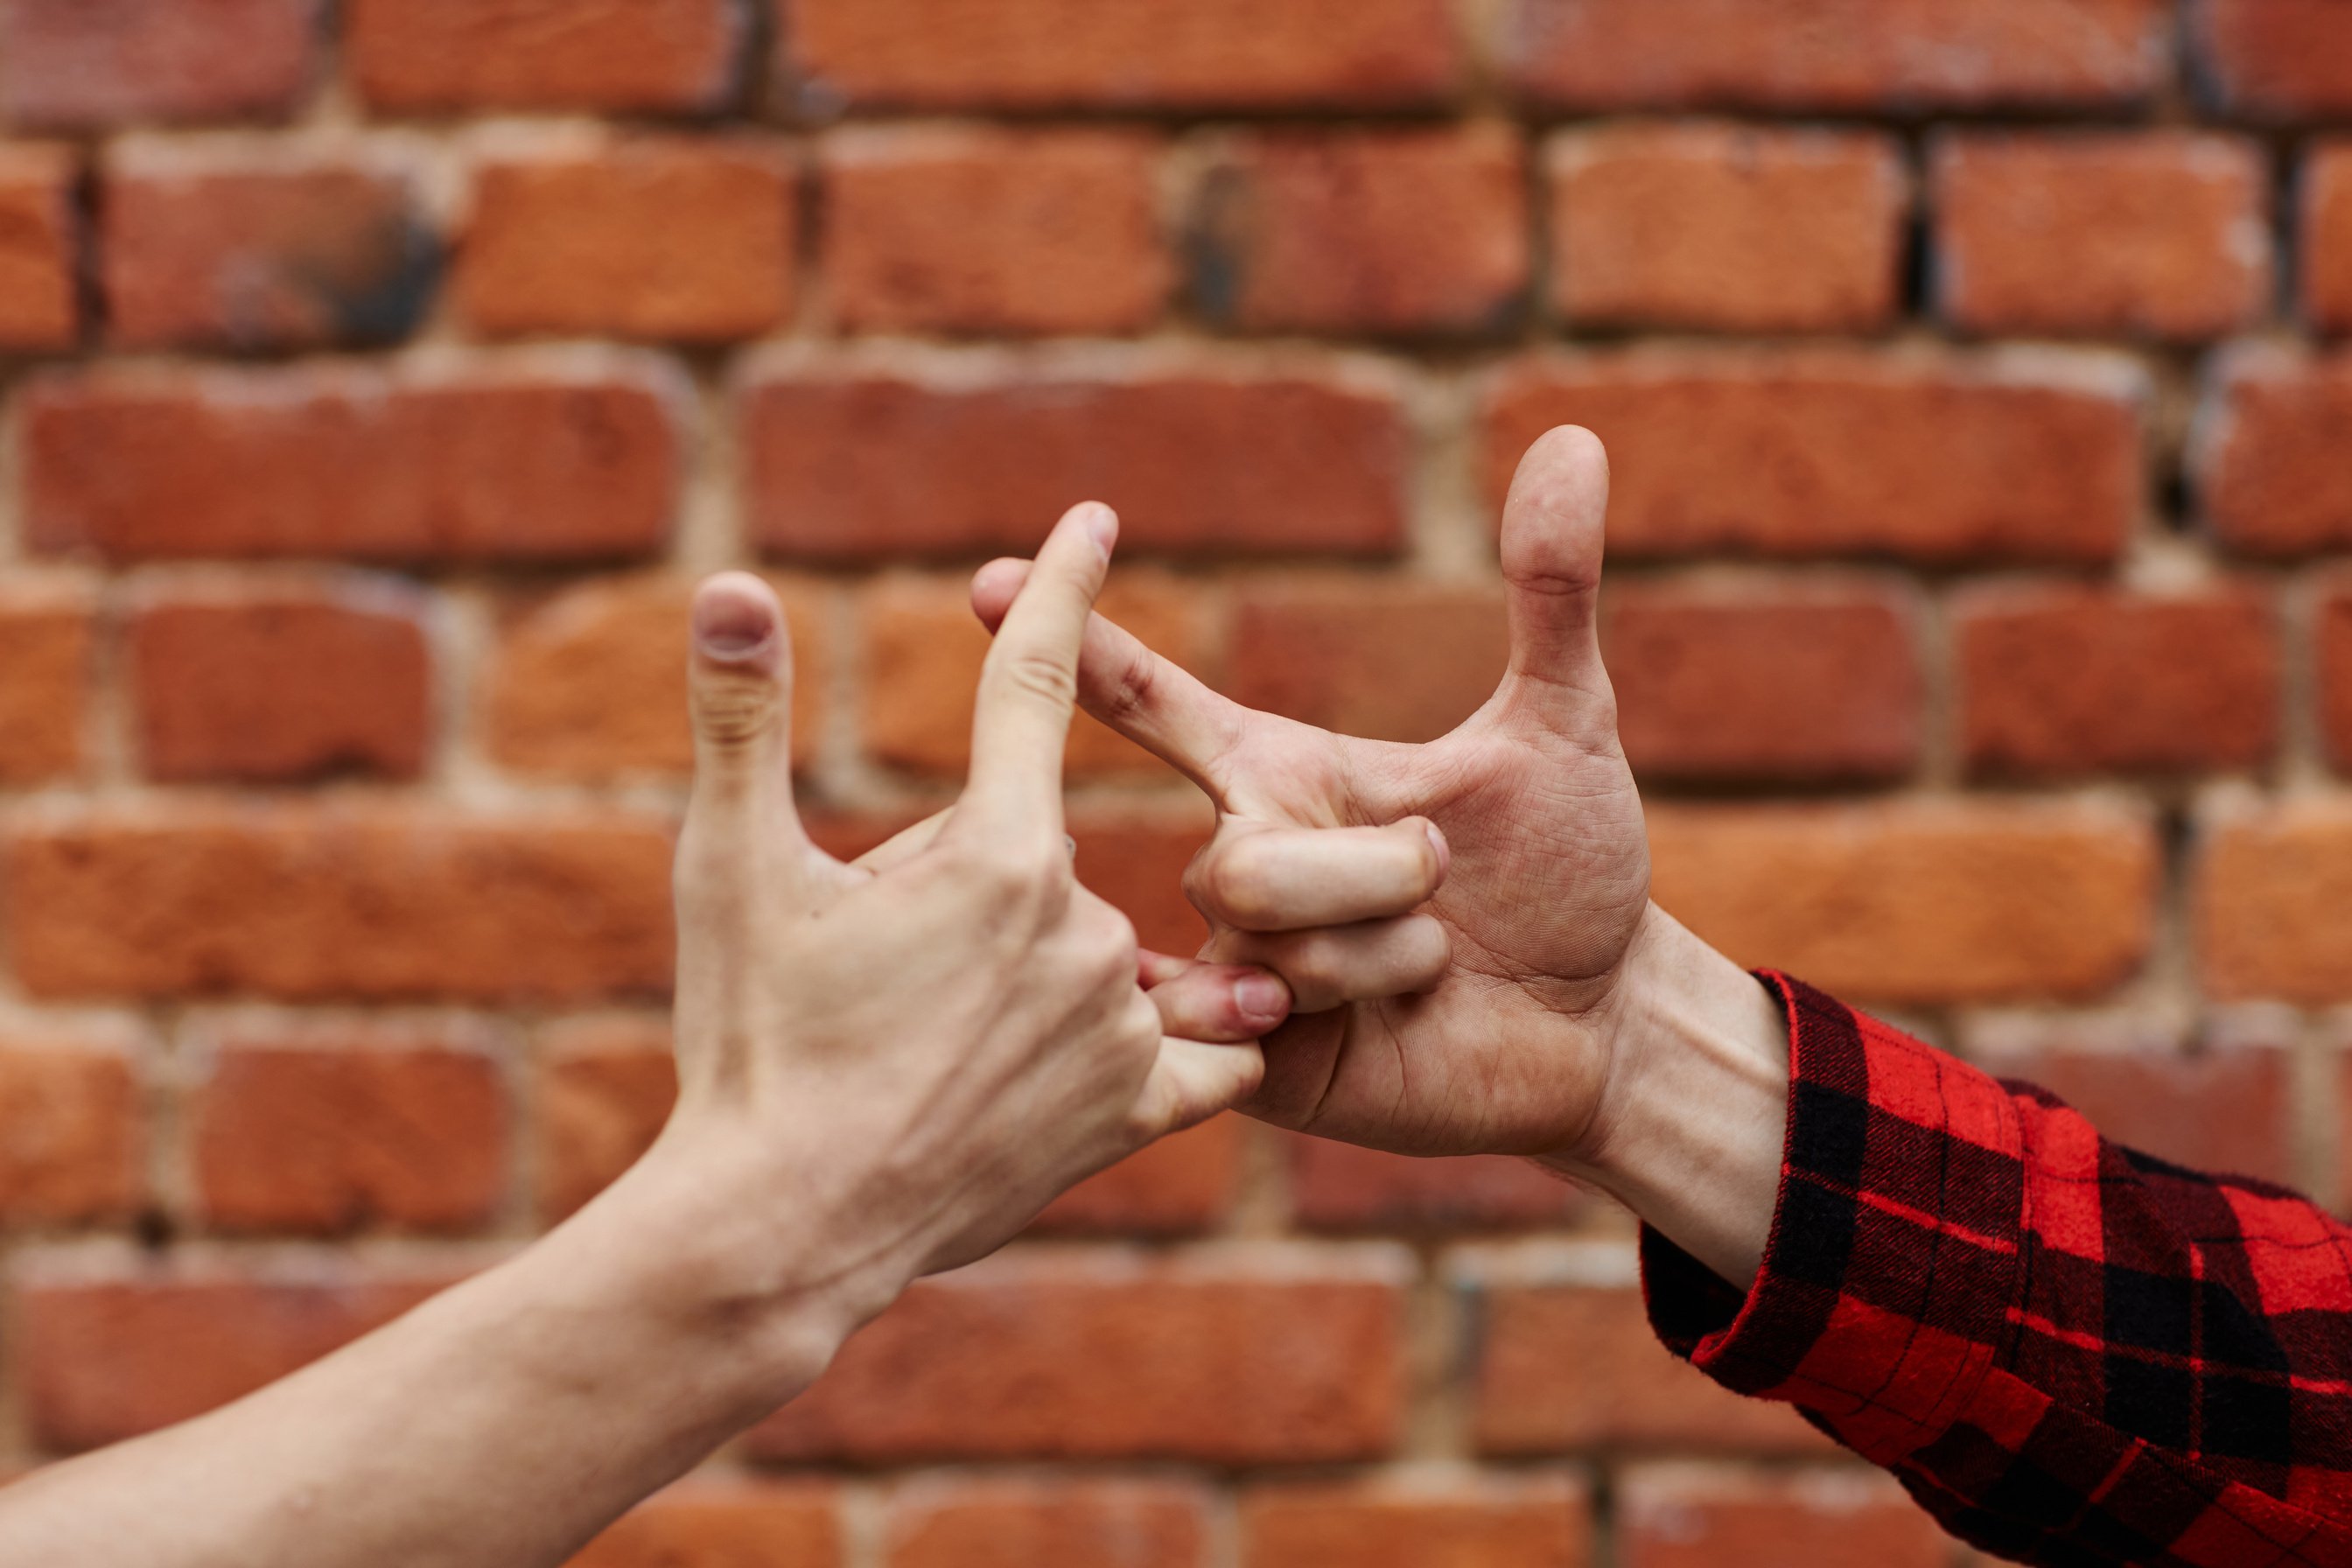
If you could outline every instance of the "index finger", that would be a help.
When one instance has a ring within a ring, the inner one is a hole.
[[[970,779],[957,816],[976,816],[998,832],[1061,833],[1062,763],[1076,699],[1082,639],[1118,537],[1118,521],[1108,508],[1089,501],[1066,513],[1041,548],[1034,569],[1012,605],[985,660],[976,703]]]

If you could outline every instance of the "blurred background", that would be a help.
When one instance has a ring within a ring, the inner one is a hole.
[[[356,1334],[576,1208],[647,1142],[667,1107],[667,854],[684,789],[683,605],[697,574],[739,563],[772,568],[795,617],[803,795],[832,844],[856,850],[952,795],[982,639],[963,605],[968,568],[1097,497],[1127,520],[1112,613],[1243,700],[1369,735],[1427,738],[1470,711],[1501,668],[1493,519],[1516,455],[1553,422],[1593,426],[1615,459],[1607,640],[1668,907],[1744,961],[1781,964],[1999,1070],[2037,1078],[2160,1153],[2346,1194],[2352,879],[2352,5],[2337,0],[0,0],[0,338],[8,455],[0,474],[0,1465],[18,1469],[195,1414]],[[1670,1361],[1643,1330],[1627,1224],[1516,1163],[1401,1162],[1221,1121],[1074,1193],[1003,1259],[917,1290],[810,1395],[591,1551],[603,1568],[1388,1568],[1958,1563],[1925,1516],[1783,1410],[1739,1403]],[[1071,748],[1082,873],[1166,947],[1195,937],[1176,879],[1207,821],[1189,790],[1101,731]]]

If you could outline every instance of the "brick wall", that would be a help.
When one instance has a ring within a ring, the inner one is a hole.
[[[687,763],[677,669],[690,580],[728,563],[772,567],[796,616],[804,793],[830,841],[855,849],[953,789],[981,637],[962,606],[963,571],[1091,495],[1122,509],[1130,546],[1110,607],[1242,698],[1370,734],[1426,737],[1470,710],[1500,668],[1491,531],[1498,487],[1528,438],[1563,419],[1597,427],[1616,461],[1608,639],[1668,906],[1745,960],[1789,964],[1978,1059],[2037,1076],[2163,1152],[2347,1193],[2352,904],[2352,4],[2303,0],[0,0],[0,337],[10,449],[0,493],[0,1205],[7,1264],[0,1464],[26,1465],[195,1414],[367,1328],[578,1205],[644,1144],[666,1106],[667,857]],[[1072,1194],[1006,1258],[915,1291],[810,1396],[592,1552],[594,1564],[1271,1568],[1950,1563],[1921,1517],[1785,1414],[1719,1395],[1647,1342],[1622,1222],[1517,1164],[1400,1162],[1217,1122]],[[1174,889],[1202,814],[1139,752],[1088,727],[1071,752],[1084,873],[1168,945],[1194,929]]]

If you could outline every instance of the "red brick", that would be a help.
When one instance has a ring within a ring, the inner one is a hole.
[[[2300,173],[2298,204],[2301,247],[2295,271],[2300,282],[2300,308],[2306,321],[2319,330],[2336,332],[2352,331],[2352,142],[2338,141],[2315,146],[2306,155]]]
[[[2313,658],[2319,738],[2330,763],[2340,773],[2352,773],[2352,578],[2339,576],[2328,579],[2315,611]]]
[[[473,328],[490,336],[550,332],[711,343],[760,335],[786,322],[793,305],[797,169],[789,153],[762,141],[734,138],[712,142],[641,140],[490,161],[478,173],[457,280],[459,305]]]
[[[639,1504],[572,1560],[568,1568],[836,1568],[845,1560],[840,1496],[835,1488],[820,1482],[766,1482],[691,1478]]]
[[[75,773],[84,765],[86,717],[93,691],[94,597],[80,584],[40,580],[19,573],[0,592],[0,784],[25,785]]]
[[[1520,314],[1531,272],[1524,150],[1516,131],[1485,124],[1467,128],[1351,132],[1267,132],[1233,137],[1221,147],[1206,173],[1198,229],[1192,240],[1194,297],[1211,321],[1251,331],[1394,333],[1485,333],[1506,330]]]
[[[1243,1568],[1583,1568],[1591,1559],[1592,1508],[1586,1485],[1569,1476],[1493,1477],[1261,1485],[1244,1492],[1240,1506]]]
[[[61,1258],[47,1268],[18,1267],[12,1375],[37,1441],[45,1448],[69,1452],[95,1447],[190,1419],[271,1383],[389,1321],[450,1282],[447,1279],[369,1279],[316,1268],[263,1277],[184,1265],[153,1265],[109,1255],[109,1262]]]
[[[686,578],[659,576],[595,578],[520,609],[505,623],[484,674],[479,719],[490,757],[506,768],[523,773],[604,778],[639,773],[686,773],[692,767],[692,739],[685,700],[689,609],[696,584]],[[830,671],[825,634],[832,597],[814,582],[777,580],[791,633],[793,670],[793,736],[795,759],[803,763],[815,753]]]
[[[1236,701],[1340,732],[1379,740],[1415,742],[1436,739],[1467,719],[1493,694],[1505,670],[1508,648],[1502,593],[1498,586],[1425,584],[1400,578],[1316,575],[1249,580],[1235,594],[1226,688]]]
[[[1477,1356],[1470,1374],[1474,1440],[1481,1455],[1511,1458],[1623,1447],[1783,1452],[1824,1450],[1829,1443],[1786,1406],[1748,1400],[1729,1393],[1668,1352],[1647,1324],[1629,1247],[1585,1242],[1522,1247],[1471,1254],[1456,1260],[1452,1279],[1472,1318],[1468,1336]]]
[[[2268,171],[2260,146],[2242,138],[2188,132],[1956,135],[1938,142],[1931,159],[1937,298],[1940,313],[1962,331],[1984,333],[2131,335],[2179,341],[2206,340],[2250,325],[2267,313],[2273,287]]]
[[[969,766],[973,704],[990,638],[971,612],[967,579],[886,578],[866,595],[863,609],[865,700],[862,725],[866,746],[876,759],[888,766],[961,780]],[[1101,612],[1187,669],[1201,670],[1211,649],[1205,605],[1198,590],[1175,578],[1151,574],[1115,573],[1098,602]],[[1074,779],[1141,775],[1172,778],[1164,764],[1091,719],[1080,714],[1071,729],[1065,770]]]
[[[286,118],[308,96],[321,45],[320,0],[4,0],[0,14],[0,111],[16,125],[98,132],[128,121]]]
[[[1656,901],[1745,965],[1781,967],[1836,994],[1896,1005],[2098,996],[2134,974],[2147,953],[2159,879],[2159,851],[2151,822],[2139,812],[2100,805],[1990,801],[1855,805],[1653,808],[1649,815]]]
[[[1549,426],[1584,424],[1608,444],[1613,473],[1611,546],[1622,555],[1659,556],[1731,552],[1789,557],[1882,552],[1935,564],[1997,559],[2103,563],[2116,554],[2146,507],[2142,420],[2145,382],[2126,362],[2100,355],[1878,355],[1827,350],[1799,354],[1638,350],[1596,356],[1536,357],[1507,369],[1492,387],[1486,413],[1486,478],[1497,506],[1520,456]]]
[[[1885,134],[1685,123],[1612,127],[1561,135],[1549,150],[1553,295],[1560,318],[1575,323],[1664,326],[1756,332],[1875,330],[1899,312],[1910,183],[1895,142]]]
[[[1447,102],[1463,83],[1466,56],[1444,0],[1133,0],[1110,7],[1087,0],[795,0],[782,38],[782,68],[806,112],[826,112],[845,106],[938,109],[1142,109],[1406,108]]]
[[[1079,500],[1101,500],[1121,511],[1124,545],[1132,552],[1385,554],[1402,543],[1408,441],[1399,401],[1390,391],[1307,375],[1228,373],[1203,366],[1112,380],[1034,374],[937,381],[850,370],[759,376],[747,390],[744,415],[752,534],[769,551],[835,563],[1034,549],[1056,516]]]
[[[0,1043],[0,1223],[45,1225],[119,1220],[137,1206],[144,1192],[145,1116],[134,1056],[118,1041],[58,1039],[16,1031]]]
[[[550,1032],[534,1062],[532,1159],[538,1211],[542,1221],[551,1225],[577,1210],[648,1151],[675,1104],[677,1081],[669,1029],[658,1022],[618,1019],[575,1023]]]
[[[2191,468],[2208,524],[2225,545],[2248,554],[2282,557],[2352,544],[2352,466],[2342,461],[2346,431],[2352,428],[2352,353],[2318,357],[2260,346],[2225,353],[2212,377],[2191,447]]]
[[[2201,833],[2195,881],[2194,908],[2202,983],[2207,993],[2222,999],[2258,998],[2315,1004],[2352,1000],[2352,926],[2340,917],[2352,895],[2352,814],[2333,802],[2311,801],[2231,811],[2207,821]]]
[[[61,350],[74,346],[79,329],[77,275],[80,225],[75,212],[75,169],[71,157],[59,150],[27,146],[0,147],[0,349],[17,351]]]
[[[1198,1568],[1206,1542],[1208,1497],[1201,1487],[1176,1481],[1102,1479],[1060,1480],[943,1477],[902,1484],[890,1494],[882,1568],[1046,1568],[1084,1563],[1096,1568]]]
[[[1218,1225],[1231,1213],[1239,1187],[1244,1131],[1236,1117],[1223,1116],[1160,1141],[1075,1186],[1048,1205],[1034,1223],[1036,1230],[1054,1233],[1179,1235],[1201,1232]]]
[[[2190,7],[2194,56],[2210,97],[2230,110],[2273,121],[2339,117],[2352,110],[2352,15],[2334,0],[2200,0]]]
[[[2051,1026],[2042,1037],[1973,1053],[1978,1063],[2003,1078],[2036,1084],[2064,1100],[2110,1140],[2193,1168],[2294,1184],[2299,1175],[2294,1155],[2292,1064],[2287,1049],[2269,1045],[2230,1045],[2189,1053],[2168,1048],[2105,1048],[2068,1043],[2063,1026]]]
[[[644,110],[690,110],[718,108],[735,96],[747,8],[728,0],[350,0],[344,8],[346,44],[358,89],[373,108],[398,112],[434,112],[473,109]]]
[[[678,487],[680,388],[667,373],[628,359],[497,362],[454,375],[352,366],[60,373],[42,378],[26,396],[23,432],[28,533],[39,549],[91,548],[113,559],[331,555],[388,561],[535,563],[593,560],[654,552],[667,541]]]
[[[430,742],[433,676],[424,622],[430,609],[423,595],[391,583],[348,585],[259,587],[152,598],[134,614],[129,627],[129,664],[140,751],[147,773],[162,779],[296,779],[348,769],[411,778],[422,771]]]
[[[1625,1568],[1811,1568],[1822,1563],[1869,1563],[1874,1568],[1948,1568],[1954,1548],[1936,1522],[1890,1477],[1852,1467],[1769,1472],[1706,1466],[1660,1465],[1633,1468],[1619,1479],[1616,1561]]]
[[[937,1457],[1169,1458],[1234,1464],[1362,1458],[1391,1450],[1401,1420],[1402,1310],[1408,1259],[1389,1249],[1308,1250],[1279,1247],[1237,1247],[1169,1257],[1050,1252],[1007,1256],[920,1284],[847,1345],[818,1385],[749,1436],[752,1452],[772,1459],[845,1458],[861,1462]]]
[[[97,812],[22,826],[7,843],[6,879],[16,974],[28,992],[46,997],[254,994],[280,998],[585,999],[662,994],[671,974],[670,836],[665,824],[629,815],[583,813],[485,818],[436,817],[392,805],[312,809],[213,807]]]
[[[842,132],[824,143],[823,265],[832,315],[850,331],[1005,334],[1134,332],[1149,327],[1163,311],[1173,275],[1159,214],[1159,165],[1166,145],[1160,136],[1122,131],[1021,131],[972,127],[883,127]]]
[[[1076,868],[1080,880],[1130,918],[1144,946],[1180,956],[1194,954],[1207,939],[1206,926],[1181,892],[1181,874],[1213,831],[1206,814],[1188,807],[1182,813],[1127,816],[1098,809],[1074,814],[1069,827],[1078,845]]]
[[[1643,778],[1708,781],[1751,780],[1807,783],[1900,779],[1916,767],[1920,749],[1922,684],[1916,655],[1916,595],[1894,584],[1791,581],[1726,589],[1632,579],[1612,584],[1603,599],[1602,647],[1619,706],[1619,736],[1627,758]]]
[[[247,350],[313,348],[396,342],[417,328],[429,305],[439,268],[439,243],[421,215],[415,181],[400,163],[384,156],[328,158],[242,146],[227,149],[137,140],[116,149],[103,164],[99,244],[109,336],[129,348],[215,347]]]
[[[493,1218],[503,1194],[509,1161],[509,1112],[499,1066],[482,1051],[423,1040],[255,1039],[234,1037],[221,1044],[190,1100],[192,1150],[201,1207],[207,1224],[218,1229],[330,1234],[374,1224],[403,1229],[447,1230],[477,1227]]]
[[[2275,613],[2267,595],[2251,586],[2224,584],[2186,595],[2160,596],[2076,584],[2035,584],[1966,589],[1954,604],[1964,755],[1977,773],[2048,777],[2123,771],[2177,773],[2262,766],[2275,754],[2279,735],[2282,662]]]
[[[1771,110],[1900,110],[2115,105],[2144,101],[2168,81],[2173,14],[2168,0],[1820,0],[1762,7],[1739,0],[1509,0],[1498,10],[1495,47],[1507,84],[1535,104],[1576,110],[1722,105]]]
[[[1412,1158],[1305,1135],[1286,1139],[1293,1213],[1297,1223],[1311,1229],[1349,1232],[1496,1229],[1559,1225],[1590,1207],[1582,1191],[1523,1160],[1498,1156]]]

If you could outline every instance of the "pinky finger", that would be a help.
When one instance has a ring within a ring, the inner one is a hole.
[[[1193,963],[1146,952],[1141,967],[1143,983],[1160,1015],[1162,1033],[1184,1040],[1233,1043],[1255,1041],[1285,1021],[1291,1010],[1291,990],[1281,978],[1263,969],[1247,966]]]

